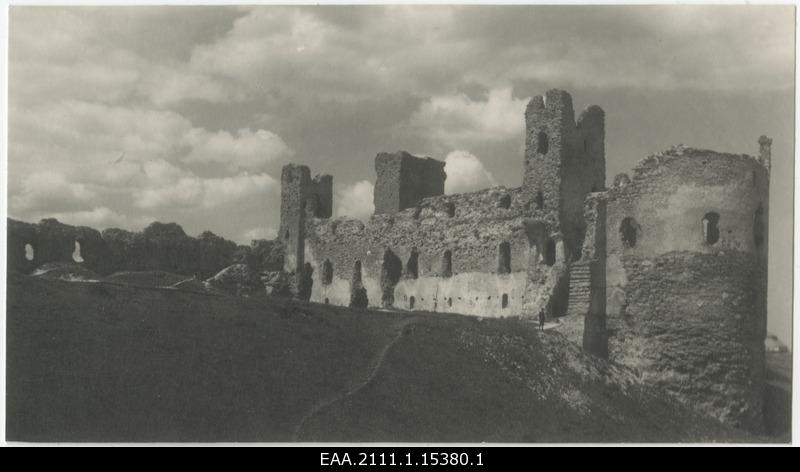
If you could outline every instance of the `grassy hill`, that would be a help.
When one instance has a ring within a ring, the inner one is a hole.
[[[7,322],[7,439],[35,441],[383,441],[552,442],[587,441],[752,441],[751,437],[703,419],[640,385],[634,375],[619,367],[585,356],[557,332],[538,333],[532,325],[516,320],[491,320],[439,314],[411,314],[347,309],[275,299],[251,299],[112,284],[67,282],[9,274]]]

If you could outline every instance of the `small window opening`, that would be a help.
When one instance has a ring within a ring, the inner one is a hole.
[[[756,247],[758,248],[762,246],[764,242],[765,237],[764,232],[764,218],[763,214],[764,212],[762,204],[759,204],[754,217],[754,242]]]
[[[505,209],[509,209],[511,205],[511,196],[507,194],[503,196],[502,196],[499,202],[499,207]]]
[[[406,265],[406,275],[408,278],[417,279],[418,277],[418,262],[419,254],[416,249],[412,249],[412,250]]]
[[[76,241],[74,243],[74,251],[72,255],[73,261],[77,263],[81,263],[85,261],[84,260],[81,255],[81,247],[80,242]]]
[[[329,304],[329,298],[325,298],[324,300],[324,304],[327,305]]]
[[[508,307],[508,295],[506,294],[502,294],[501,305],[502,308],[504,309]]]
[[[456,211],[455,204],[451,202],[449,204],[448,202],[446,209],[448,217],[454,217]]]
[[[636,246],[637,240],[637,225],[634,219],[630,217],[627,217],[623,219],[619,230],[622,243],[624,248],[632,248]]]
[[[415,304],[415,298],[416,297],[413,296],[409,297],[409,308],[412,309],[414,308]]]
[[[545,244],[545,248],[543,256],[544,262],[547,266],[552,266],[555,264],[556,256],[556,248],[555,241],[550,237]]]
[[[539,132],[537,136],[537,154],[547,154],[549,147],[548,139],[547,135],[543,132]]]
[[[452,277],[452,254],[451,250],[446,250],[444,253],[442,263],[442,277]]]
[[[447,301],[448,307],[452,307],[452,298],[448,298]]]
[[[543,209],[544,205],[544,199],[542,191],[538,191],[536,195],[535,200],[536,208],[539,210]]]
[[[323,264],[322,277],[322,285],[329,285],[332,283],[333,273],[333,268],[332,264],[330,260],[326,259]]]
[[[507,274],[511,272],[511,252],[510,243],[506,242],[502,242],[499,246],[498,263],[498,274]]]
[[[710,212],[704,216],[702,220],[704,240],[707,245],[712,245],[719,241],[720,233],[718,225],[720,217],[718,213]]]

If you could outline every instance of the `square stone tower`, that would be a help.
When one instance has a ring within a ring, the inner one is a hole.
[[[375,159],[375,166],[377,177],[374,192],[374,198],[375,214],[391,214],[414,206],[424,198],[443,195],[446,176],[444,169],[444,162],[427,157],[416,157],[404,151],[399,151],[395,153],[379,153]]]

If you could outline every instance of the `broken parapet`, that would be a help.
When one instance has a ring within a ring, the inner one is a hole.
[[[420,157],[414,156],[404,151],[399,151],[395,153],[379,153],[375,159],[375,168],[377,176],[374,192],[374,198],[375,214],[393,214],[416,205],[425,198],[443,195],[446,176],[444,169],[444,162],[427,157]]]

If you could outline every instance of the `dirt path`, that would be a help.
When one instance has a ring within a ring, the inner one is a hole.
[[[371,362],[368,369],[363,377],[341,391],[336,393],[329,397],[318,402],[307,412],[301,418],[293,433],[292,441],[298,441],[307,422],[315,415],[331,405],[356,393],[369,384],[376,376],[381,367],[386,356],[393,345],[400,340],[405,331],[406,327],[416,322],[416,318],[405,318],[398,324],[396,333],[388,343],[384,345]]]

